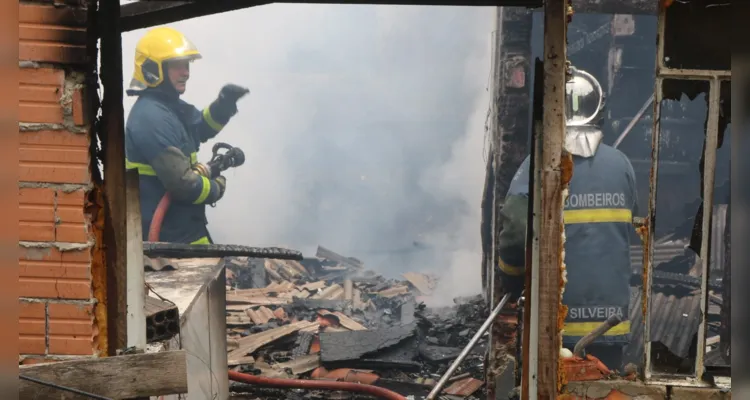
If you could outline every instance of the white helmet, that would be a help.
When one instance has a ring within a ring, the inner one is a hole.
[[[579,126],[588,125],[596,121],[604,106],[604,95],[603,90],[600,84],[592,75],[587,72],[570,67],[571,77],[566,84],[566,126]]]
[[[570,67],[571,78],[566,83],[565,113],[566,119],[566,133],[564,146],[571,154],[587,158],[594,155],[603,137],[599,122],[604,106],[604,95],[601,85],[592,75],[584,71]]]

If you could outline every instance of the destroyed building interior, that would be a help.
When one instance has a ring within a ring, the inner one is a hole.
[[[21,27],[41,22],[68,26],[83,37],[55,40],[80,53],[80,60],[21,51],[20,69],[32,73],[44,68],[65,70],[65,90],[73,87],[81,105],[66,105],[64,122],[54,129],[89,129],[84,151],[89,153],[90,176],[80,189],[63,180],[28,179],[19,190],[53,185],[56,211],[68,206],[65,195],[86,190],[79,205],[85,211],[87,244],[69,244],[73,240],[20,238],[22,270],[53,253],[64,265],[83,249],[89,263],[85,296],[21,292],[20,398],[215,399],[570,399],[731,399],[731,262],[730,205],[731,79],[727,4],[714,0],[503,0],[460,3],[487,7],[495,16],[492,48],[486,167],[480,209],[481,266],[465,268],[481,276],[481,291],[428,306],[449,280],[425,265],[421,272],[385,273],[373,261],[320,242],[314,255],[279,247],[253,247],[254,243],[189,246],[148,241],[148,232],[141,232],[138,175],[124,169],[123,64],[129,63],[132,49],[124,49],[122,37],[130,31],[267,4],[263,2],[109,2],[90,0],[31,2],[21,0]],[[595,358],[568,357],[561,353],[561,322],[565,317],[561,291],[565,285],[563,199],[565,195],[564,90],[569,63],[599,79],[607,103],[603,142],[621,150],[633,164],[640,213],[633,216],[629,315],[630,333],[623,370],[611,368]],[[501,291],[497,269],[501,210],[513,176],[527,155],[534,160],[528,240],[525,292],[513,301]],[[75,335],[85,337],[85,351],[55,350],[54,327],[76,318],[74,311],[52,313],[60,305],[88,310]],[[34,121],[20,121],[21,137],[39,133]],[[30,345],[34,335],[43,335],[38,347]],[[28,314],[41,303],[41,317]],[[65,275],[54,278],[73,287]]]

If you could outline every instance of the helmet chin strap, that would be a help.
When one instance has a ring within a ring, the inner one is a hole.
[[[567,126],[564,144],[565,150],[574,155],[586,158],[592,157],[596,152],[603,138],[603,133],[597,126],[585,125],[583,126]]]

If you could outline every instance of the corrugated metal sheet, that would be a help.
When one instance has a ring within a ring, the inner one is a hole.
[[[661,343],[668,348],[670,352],[679,357],[687,357],[693,338],[697,332],[700,321],[700,296],[692,295],[681,296],[669,293],[652,292],[651,297],[651,341]],[[630,318],[632,326],[631,339],[628,353],[632,355],[644,355],[643,344],[642,291],[638,287],[631,296],[630,309]]]
[[[723,271],[726,260],[724,248],[724,232],[726,225],[726,216],[728,204],[721,204],[714,207],[712,218],[711,254],[710,267],[711,271]],[[672,240],[668,241],[658,242],[654,245],[654,265],[657,266],[660,264],[671,260],[675,257],[685,254],[687,245],[689,244],[687,240]],[[643,262],[643,247],[639,244],[631,246],[631,264],[634,271],[641,271]],[[714,278],[721,276],[714,273],[710,276]],[[690,250],[688,254],[694,254]]]
[[[654,261],[653,265],[657,266],[662,263],[672,260],[675,257],[685,254],[685,247],[687,243],[683,241],[670,241],[663,243],[658,243],[654,245]],[[631,264],[634,271],[641,271],[643,267],[643,247],[640,245],[631,246]]]

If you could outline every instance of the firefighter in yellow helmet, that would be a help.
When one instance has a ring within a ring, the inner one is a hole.
[[[216,136],[237,112],[236,102],[250,91],[245,88],[231,84],[224,85],[216,99],[201,111],[179,98],[185,92],[190,73],[190,62],[202,58],[196,46],[178,31],[168,27],[159,27],[149,31],[136,45],[133,77],[127,95],[138,97],[126,121],[126,168],[138,170],[140,178],[140,195],[143,231],[147,233],[158,203],[165,193],[171,193],[172,203],[164,218],[158,241],[179,243],[202,244],[212,243],[206,225],[205,206],[221,200],[226,188],[226,179],[222,176],[212,179],[204,173],[207,169],[197,162],[197,154],[200,144]]]

